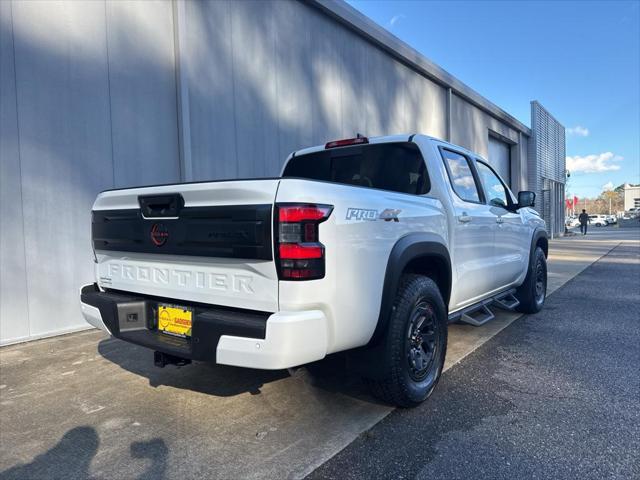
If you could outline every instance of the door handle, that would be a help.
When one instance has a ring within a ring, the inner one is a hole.
[[[502,217],[497,217],[496,221],[499,225],[500,224],[504,223],[504,221]]]
[[[463,223],[467,223],[471,221],[472,219],[471,215],[470,217],[466,212],[463,212],[458,218],[459,222]]]

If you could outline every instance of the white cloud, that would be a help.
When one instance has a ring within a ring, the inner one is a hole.
[[[590,132],[588,128],[578,125],[577,126],[566,129],[567,134],[576,136],[585,137],[589,136]]]
[[[395,15],[390,19],[389,24],[390,27],[394,27],[397,22],[402,19],[407,17],[403,14],[397,14],[399,15]]]
[[[454,179],[454,183],[459,186],[466,189],[466,188],[470,188],[475,186],[475,183],[473,177],[469,175],[465,175],[467,176],[458,177]]]
[[[615,155],[611,152],[606,152],[598,154],[594,154],[583,156],[566,156],[566,168],[571,172],[595,173],[600,172],[620,170],[621,166],[614,163],[623,160],[623,156]]]
[[[610,181],[608,182],[602,186],[602,190],[605,191],[609,191],[613,190],[614,186],[614,184]]]

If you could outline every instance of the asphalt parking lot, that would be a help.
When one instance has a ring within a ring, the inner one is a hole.
[[[437,478],[592,477],[638,478],[639,429],[640,301],[639,229],[608,229],[583,237],[571,237],[552,242],[549,266],[549,297],[547,307],[537,316],[522,317],[505,311],[484,327],[451,325],[446,372],[433,397],[422,407],[408,411],[395,411],[369,397],[357,378],[341,375],[323,382],[314,381],[303,368],[291,376],[285,371],[267,372],[197,364],[183,368],[154,368],[150,351],[90,331],[0,349],[0,478],[292,478],[433,477]]]
[[[531,478],[627,479],[640,477],[640,258],[637,246],[618,246],[551,296],[543,312],[523,318],[491,339],[445,375],[430,401],[415,409],[395,411],[314,472],[310,478],[396,478],[451,479],[485,478],[498,479]]]

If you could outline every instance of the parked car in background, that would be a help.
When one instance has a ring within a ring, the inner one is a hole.
[[[565,223],[567,227],[571,228],[578,227],[580,224],[579,219],[576,217],[568,217]]]
[[[608,215],[607,214],[606,219],[609,224],[616,224],[618,220],[616,216],[614,215]]]
[[[589,215],[589,220],[591,225],[598,227],[607,226],[609,222],[607,220],[606,216],[601,214],[596,214],[592,215]]]

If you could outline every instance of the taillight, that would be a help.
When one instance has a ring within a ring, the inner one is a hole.
[[[328,205],[302,204],[276,204],[277,233],[276,244],[276,258],[280,280],[307,280],[323,278],[325,273],[325,254],[324,245],[319,242],[319,225],[329,217],[333,207]]]

